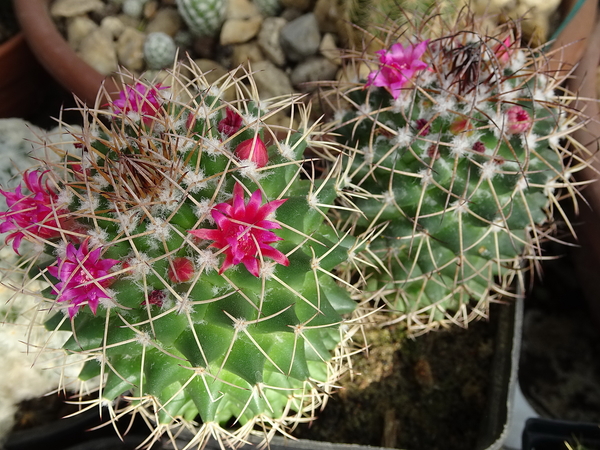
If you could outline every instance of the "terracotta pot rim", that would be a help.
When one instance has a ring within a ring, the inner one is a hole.
[[[105,102],[105,98],[98,99],[98,93],[103,85],[109,93],[114,94],[118,91],[117,85],[112,77],[105,77],[81,59],[59,32],[50,14],[49,7],[49,0],[13,0],[16,17],[21,27],[22,32],[32,51],[40,63],[64,88],[72,92],[88,105],[101,104]]]

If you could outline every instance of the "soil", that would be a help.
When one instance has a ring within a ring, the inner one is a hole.
[[[352,380],[343,380],[342,385],[346,387],[330,399],[326,407],[311,424],[300,426],[294,434],[299,438],[335,442],[401,448],[408,450],[462,450],[476,448],[482,419],[486,411],[490,375],[494,353],[497,323],[493,308],[490,321],[472,322],[467,329],[455,328],[431,333],[412,339],[400,328],[394,328],[370,331],[367,337],[373,348],[367,357],[356,358],[354,372],[358,375]]]
[[[15,417],[15,424],[13,427],[13,431],[28,429],[54,422],[64,417],[77,411],[80,406],[64,402],[67,399],[63,394],[35,398],[23,401],[19,405]]]

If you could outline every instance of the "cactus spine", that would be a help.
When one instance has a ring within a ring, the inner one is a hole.
[[[554,93],[564,77],[559,73],[551,73],[543,57],[536,57],[531,50],[521,47],[509,30],[492,37],[476,32],[472,20],[467,24],[431,37],[426,30],[442,28],[439,24],[431,23],[412,32],[405,30],[400,40],[389,35],[377,61],[370,61],[371,71],[368,79],[336,89],[340,141],[346,146],[345,202],[360,211],[339,218],[354,234],[372,235],[369,248],[362,256],[373,264],[363,270],[364,295],[391,310],[415,332],[424,332],[445,323],[465,324],[486,314],[489,301],[499,294],[507,294],[510,282],[522,267],[522,258],[533,260],[542,253],[540,245],[554,208],[558,206],[555,190],[563,187],[574,193],[570,175],[581,166],[560,140],[575,128],[566,100]]]
[[[111,405],[125,394],[131,403],[126,410],[140,411],[157,424],[154,439],[170,427],[188,427],[199,415],[201,423],[193,442],[201,447],[212,434],[232,446],[241,443],[256,425],[262,430],[282,431],[308,416],[323,401],[343,367],[344,335],[340,326],[356,306],[344,289],[337,284],[330,270],[346,260],[353,239],[342,239],[324,218],[335,197],[336,174],[317,181],[304,166],[303,152],[307,145],[318,145],[308,124],[308,109],[302,109],[302,131],[288,129],[280,141],[263,120],[295,104],[295,98],[276,101],[267,109],[243,83],[224,77],[222,91],[232,85],[248,98],[229,105],[220,99],[218,85],[209,86],[196,66],[190,66],[195,78],[186,79],[176,71],[173,86],[130,85],[112,105],[112,111],[84,110],[86,120],[82,134],[73,133],[77,151],[65,153],[60,145],[52,148],[63,157],[59,162],[45,161],[43,170],[24,173],[25,185],[16,192],[3,192],[12,207],[0,217],[12,232],[9,240],[17,251],[25,238],[43,245],[38,276],[49,283],[42,308],[58,312],[47,322],[48,329],[73,331],[64,348],[88,358],[80,376],[83,381],[99,376],[103,381],[96,402]],[[221,427],[234,417],[238,431],[224,431]],[[25,224],[36,210],[32,226]]]

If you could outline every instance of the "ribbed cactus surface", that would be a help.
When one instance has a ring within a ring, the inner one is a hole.
[[[179,13],[189,28],[192,33],[198,36],[214,36],[219,30],[225,16],[227,5],[227,0],[177,0],[177,5]]]
[[[86,111],[84,131],[74,134],[76,151],[62,154],[59,162],[45,161],[45,169],[25,173],[25,184],[16,192],[3,192],[9,201],[9,211],[0,216],[16,251],[24,238],[45,245],[45,256],[39,256],[39,275],[49,283],[43,307],[57,310],[47,328],[74,332],[64,348],[89,357],[79,377],[85,380],[99,376],[104,380],[97,402],[110,404],[126,394],[133,410],[140,410],[157,423],[156,436],[170,426],[197,420],[201,423],[195,439],[200,444],[214,434],[234,445],[254,428],[281,430],[308,415],[320,404],[344,364],[340,358],[332,359],[333,351],[343,354],[341,325],[356,305],[330,272],[347,258],[352,239],[341,239],[325,217],[335,198],[336,174],[318,181],[302,156],[306,146],[316,144],[304,110],[301,131],[286,129],[276,135],[263,119],[293,105],[294,98],[275,102],[268,108],[254,99],[241,83],[236,87],[248,97],[230,105],[220,99],[218,86],[207,86],[197,68],[192,67],[197,76],[193,82],[175,73],[174,86],[128,85],[109,110]],[[238,424],[238,431],[217,433],[231,420]]]
[[[564,99],[554,95],[562,74],[549,72],[544,59],[521,47],[509,31],[494,37],[479,34],[471,27],[432,37],[406,32],[397,42],[392,38],[371,64],[369,78],[334,91],[338,99],[339,141],[346,146],[346,202],[361,211],[339,219],[357,235],[371,236],[369,250],[362,255],[373,263],[363,270],[364,298],[374,298],[417,332],[428,330],[442,322],[463,324],[486,314],[488,302],[498,293],[503,294],[523,259],[541,255],[542,227],[549,219],[556,202],[555,189],[570,186],[572,156],[560,140],[573,129]]]

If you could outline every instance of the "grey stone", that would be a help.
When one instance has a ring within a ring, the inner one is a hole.
[[[260,97],[264,99],[267,99],[279,96],[288,95],[294,92],[294,91],[289,78],[286,73],[267,60],[257,63],[252,66],[254,79],[257,86]]]
[[[302,91],[307,92],[315,90],[317,86],[316,84],[308,85],[304,84],[307,83],[329,80],[334,80],[338,69],[338,66],[324,57],[320,56],[313,56],[298,64],[293,70],[290,76],[290,79],[294,87],[295,87]]]
[[[78,53],[81,58],[103,75],[107,75],[117,70],[118,61],[116,51],[112,37],[107,31],[101,28],[97,28],[82,41]]]
[[[182,28],[182,19],[176,9],[172,8],[165,8],[158,11],[151,21],[147,24],[146,31],[148,34],[154,32],[162,32],[174,38]]]
[[[67,40],[69,44],[74,50],[78,50],[83,40],[99,26],[96,23],[85,15],[74,17],[67,22]]]
[[[102,10],[105,6],[101,0],[57,0],[52,3],[50,10],[51,15],[57,17],[72,17],[85,14],[90,12]]]
[[[229,19],[224,22],[220,36],[220,44],[224,46],[226,45],[239,44],[247,42],[255,37],[259,32],[263,20],[261,16],[257,16],[246,19]]]
[[[286,57],[280,43],[280,36],[281,30],[287,22],[285,19],[278,17],[269,17],[264,19],[262,26],[257,39],[260,47],[265,55],[271,62],[280,67],[284,66],[286,61]]]
[[[297,62],[302,60],[317,53],[321,41],[321,37],[316,19],[314,13],[308,13],[288,23],[282,27],[280,35],[280,43],[283,50],[289,60]]]
[[[146,36],[143,32],[131,27],[126,27],[117,42],[117,54],[119,63],[129,70],[132,71],[141,71],[144,67],[144,59],[143,48]]]

